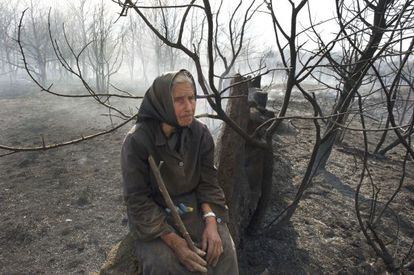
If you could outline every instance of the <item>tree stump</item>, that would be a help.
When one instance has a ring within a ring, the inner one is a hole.
[[[134,237],[129,233],[119,242],[113,246],[108,254],[107,258],[105,262],[102,266],[99,275],[103,275],[132,274],[136,275],[141,273],[141,269],[136,257],[134,254]]]
[[[230,216],[229,228],[237,248],[242,238],[243,232],[249,225],[253,214],[256,216],[255,220],[259,221],[262,216],[262,211],[257,215],[257,208],[261,201],[263,193],[263,187],[270,187],[271,185],[273,164],[272,159],[272,152],[265,152],[263,149],[247,145],[244,139],[237,134],[232,128],[223,123],[217,144],[216,157],[216,164],[218,167],[218,180],[224,191],[229,208]],[[248,99],[249,89],[249,83],[245,82],[233,87],[230,92],[230,96],[240,96],[236,98],[229,99],[226,111],[227,115],[241,127],[244,131],[251,133],[262,122],[267,118],[253,105],[251,109]],[[236,76],[233,80],[232,84],[246,80],[240,76]]]

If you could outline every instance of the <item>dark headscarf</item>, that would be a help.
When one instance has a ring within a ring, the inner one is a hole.
[[[172,96],[173,81],[179,72],[184,72],[193,80],[194,92],[196,96],[195,83],[193,77],[187,70],[182,69],[182,70],[175,72],[168,72],[156,78],[150,88],[146,92],[139,110],[137,122],[139,122],[150,119],[158,121],[160,123],[164,122],[176,128],[172,135],[168,140],[170,148],[182,153],[184,143],[187,136],[187,127],[179,127],[175,114]]]
[[[160,122],[164,122],[174,127],[180,127],[175,116],[174,108],[172,98],[172,87],[173,81],[177,74],[181,72],[185,72],[190,76],[194,84],[194,79],[188,71],[183,69],[176,72],[169,72],[162,75],[156,78],[153,83],[150,87],[146,92],[140,107],[138,114],[138,122],[148,119],[154,119]],[[194,87],[195,94],[196,92]]]

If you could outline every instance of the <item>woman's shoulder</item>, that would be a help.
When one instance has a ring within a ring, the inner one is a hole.
[[[126,135],[125,138],[124,142],[132,142],[138,145],[146,145],[152,140],[153,140],[152,136],[154,135],[153,126],[150,121],[140,121],[133,125]]]
[[[206,124],[199,120],[195,118],[194,119],[192,123],[191,122],[190,128],[192,131],[201,135],[205,133],[203,132],[209,132],[209,130]]]

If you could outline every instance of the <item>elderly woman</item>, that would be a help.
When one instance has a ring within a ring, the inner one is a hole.
[[[167,73],[155,79],[152,85],[146,92],[139,111],[137,122],[126,136],[123,144],[121,156],[124,196],[126,204],[130,231],[136,236],[136,255],[142,267],[143,274],[190,274],[195,271],[211,274],[238,274],[237,260],[234,245],[226,225],[228,218],[228,212],[223,192],[217,182],[216,169],[213,164],[214,154],[214,144],[211,134],[205,125],[194,118],[196,103],[196,92],[194,80],[189,71],[181,70],[173,73]],[[180,236],[170,213],[157,187],[156,181],[147,161],[149,155],[152,155],[157,163],[163,162],[161,173],[171,197],[178,210],[189,233],[200,249],[196,252],[191,251],[184,238]]]

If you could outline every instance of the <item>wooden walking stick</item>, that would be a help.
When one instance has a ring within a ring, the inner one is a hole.
[[[153,157],[150,155],[148,159],[150,166],[154,174],[160,191],[165,201],[167,206],[171,211],[172,216],[174,221],[177,226],[179,231],[186,241],[188,246],[193,252],[197,253],[197,249],[192,240],[190,235],[187,230],[174,204],[170,196],[162,178],[159,168],[156,164]],[[162,163],[161,161],[160,166],[161,168]],[[206,272],[201,274],[207,274]]]

